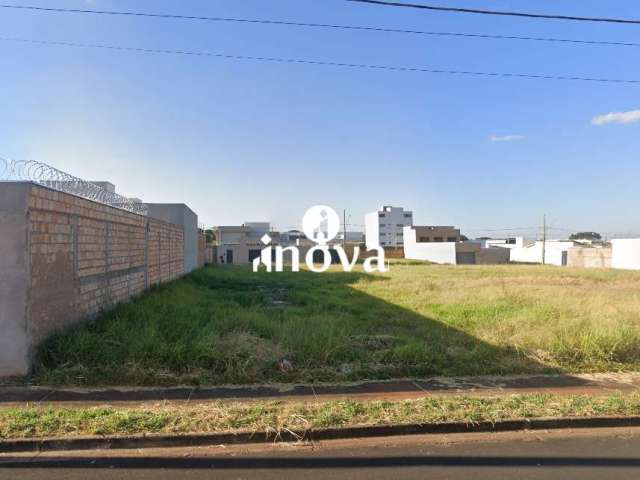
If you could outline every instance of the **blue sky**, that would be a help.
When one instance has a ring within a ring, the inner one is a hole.
[[[412,209],[419,224],[454,224],[473,237],[489,230],[539,226],[546,211],[552,226],[617,233],[639,232],[640,123],[592,125],[592,118],[602,114],[640,110],[640,85],[625,85],[439,75],[282,64],[33,45],[0,41],[0,156],[41,160],[84,178],[111,180],[122,193],[152,202],[185,202],[193,208],[205,226],[270,220],[279,228],[297,227],[307,206],[324,203],[351,214],[350,224],[363,224],[363,214],[384,203]],[[203,51],[233,54],[450,69],[640,79],[639,48],[551,44],[536,42],[469,39],[230,23],[131,18],[0,10],[0,29],[5,37]],[[430,12],[355,4],[339,0],[218,0],[181,2],[168,0],[31,0],[22,4],[363,25],[410,29],[639,42],[640,26],[533,20]],[[440,4],[484,8],[640,18],[640,5],[630,0],[501,1],[459,0]],[[510,141],[490,141],[493,136],[521,136]]]

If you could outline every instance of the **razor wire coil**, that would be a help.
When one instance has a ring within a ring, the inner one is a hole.
[[[13,182],[25,181],[33,183],[100,203],[137,214],[146,216],[148,212],[147,206],[142,203],[107,190],[94,183],[79,178],[44,163],[32,160],[11,160],[0,157],[0,181]]]

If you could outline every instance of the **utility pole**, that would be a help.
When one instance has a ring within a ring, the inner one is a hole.
[[[543,217],[543,230],[542,251],[542,264],[545,265],[546,244],[546,214],[544,214]]]
[[[346,209],[343,209],[343,249],[345,248],[346,244],[346,238],[347,234],[346,225]]]

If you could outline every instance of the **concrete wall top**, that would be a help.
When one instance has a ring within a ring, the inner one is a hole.
[[[147,216],[115,206],[100,202],[72,193],[56,189],[49,186],[34,182],[29,181],[5,182],[0,181],[0,186],[11,185],[21,185],[28,189],[41,189],[56,193],[59,196],[66,196],[76,198],[95,205],[102,212],[107,212],[111,214],[123,216],[129,216],[129,218],[135,218],[139,221],[143,221]],[[66,212],[70,214],[74,212]]]
[[[183,218],[186,216],[191,216],[197,218],[197,214],[187,205],[183,203],[145,203],[149,210],[148,216],[169,222],[182,225]]]

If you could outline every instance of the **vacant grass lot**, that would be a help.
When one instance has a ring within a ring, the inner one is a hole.
[[[253,273],[248,269],[233,266],[207,267],[173,283],[156,288],[144,296],[103,315],[100,319],[54,336],[40,348],[33,380],[42,383],[87,384],[200,384],[355,380],[403,377],[635,370],[640,366],[640,273],[611,270],[585,270],[537,266],[434,266],[398,262],[386,274],[372,275],[334,271],[325,273]],[[278,362],[285,357],[293,368],[287,373],[280,372]]]

